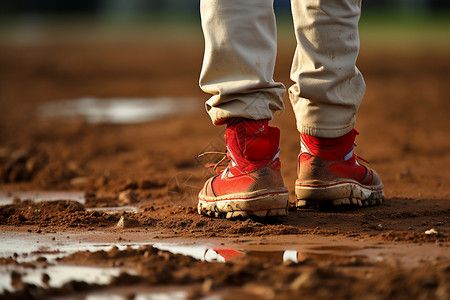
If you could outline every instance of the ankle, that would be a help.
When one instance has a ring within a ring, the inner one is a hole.
[[[279,141],[280,133],[279,128],[268,126],[268,120],[253,120],[242,118],[231,118],[225,123],[227,124],[226,135],[225,134],[227,148],[232,160],[240,167],[244,169],[249,165],[253,165],[252,169],[266,165],[273,160],[277,159],[277,155],[279,150]]]
[[[301,138],[301,153],[305,152],[322,158],[324,159],[337,161],[342,160],[347,160],[353,157],[353,150],[355,138],[358,133],[354,128],[353,130],[343,136],[335,138],[321,138],[308,135],[304,134],[300,134]]]

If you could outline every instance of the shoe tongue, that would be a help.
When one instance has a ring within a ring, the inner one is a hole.
[[[337,161],[342,160],[347,160],[353,157],[353,149],[354,145],[355,137],[357,133],[354,129],[345,135],[337,138],[321,138],[310,136],[305,134],[301,134],[301,151],[320,157],[324,159]]]
[[[228,124],[226,132],[226,143],[232,159],[241,169],[246,169],[249,165],[251,169],[261,167],[268,164],[274,157],[278,151],[280,133],[278,128],[268,126],[268,120],[244,120],[246,121],[235,122]]]

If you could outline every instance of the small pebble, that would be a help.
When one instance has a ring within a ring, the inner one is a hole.
[[[438,232],[433,228],[428,230],[427,231],[426,229],[425,234],[430,235],[438,234]]]
[[[138,202],[138,199],[136,195],[133,191],[134,190],[128,190],[121,192],[118,197],[118,201],[120,205],[127,205],[134,204]]]
[[[122,228],[126,228],[138,226],[139,224],[139,222],[137,220],[133,219],[123,216],[121,216],[121,217],[117,224],[116,223],[116,227]]]

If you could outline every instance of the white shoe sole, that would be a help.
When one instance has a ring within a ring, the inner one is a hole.
[[[220,218],[253,217],[265,217],[284,216],[288,215],[289,201],[289,194],[287,188],[279,188],[281,189],[263,190],[257,191],[250,193],[242,193],[216,197],[212,197],[199,194],[198,211],[199,215],[205,215]]]
[[[297,207],[320,206],[331,206],[352,205],[364,207],[382,204],[384,199],[383,185],[371,186],[363,185],[356,181],[352,180],[325,182],[318,181],[302,182],[296,180],[295,192],[297,200]]]

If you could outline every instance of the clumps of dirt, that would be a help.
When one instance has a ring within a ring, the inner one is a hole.
[[[14,150],[6,148],[0,148],[0,183],[9,183],[24,182],[32,180],[45,166],[48,162],[48,158],[47,154],[36,150],[37,149],[19,148]]]
[[[79,176],[84,173],[82,165],[72,160],[68,160],[60,156],[61,154],[53,149],[42,149],[32,144],[28,146],[14,149],[8,148],[0,148],[0,183],[33,183],[40,188],[48,188],[53,187],[64,188],[68,188],[82,182],[84,177]]]
[[[135,228],[139,230],[150,229],[160,231],[171,236],[176,235],[181,235],[185,237],[219,237],[242,236],[299,235],[309,234],[325,236],[333,236],[342,234],[342,230],[336,229],[333,224],[319,219],[307,222],[306,218],[313,219],[318,213],[303,214],[301,219],[294,213],[287,217],[267,219],[236,219],[232,220],[209,218],[198,215],[195,206],[180,206],[163,199],[142,200],[141,191],[135,190],[126,190],[119,193],[86,193],[85,197],[86,201],[84,205],[78,202],[65,200],[55,201],[34,202],[30,200],[15,199],[13,204],[0,206],[0,225],[27,226],[47,227],[52,226],[57,229],[66,228],[76,228],[93,230],[103,228],[120,229]],[[437,232],[430,234],[425,234],[426,229],[414,230],[389,230],[381,226],[364,227],[364,232],[355,230],[348,230],[345,235],[350,238],[369,238],[384,241],[419,243],[435,243],[439,245],[448,245],[449,235],[446,231],[444,226],[437,226]],[[120,200],[138,208],[138,212],[109,213],[98,210],[93,210],[89,208],[120,207]],[[354,222],[346,212],[336,212],[335,219],[347,217],[349,229],[355,224],[368,218],[364,212],[362,217],[353,216]],[[394,227],[388,224],[387,228]]]
[[[65,297],[69,294],[74,294],[78,292],[85,292],[93,290],[98,290],[104,288],[103,286],[95,284],[91,284],[81,281],[72,281],[65,283],[62,287],[58,288],[46,287],[40,287],[34,284],[26,283],[22,281],[21,275],[13,271],[11,274],[11,279],[13,287],[17,290],[13,291],[15,292],[5,291],[3,295],[0,295],[0,299],[16,300],[29,299],[45,299],[49,297]],[[44,284],[47,280],[45,273],[41,279]]]
[[[92,181],[86,177],[87,181],[77,186],[77,187],[86,190],[88,194],[96,196],[98,198],[102,198],[113,193],[118,200],[117,205],[129,205],[147,199],[152,199],[166,197],[168,193],[167,180],[160,178],[162,174],[156,174],[152,177],[143,176],[138,181],[128,176],[120,177],[112,176],[109,172],[102,174]]]
[[[1,258],[0,259],[0,265],[4,266],[7,265],[18,265],[18,263],[15,258],[11,257],[3,257]]]
[[[13,204],[9,205],[0,206],[0,225],[7,225],[19,226],[28,225],[37,225],[41,227],[56,226],[63,228],[81,228],[93,226],[99,227],[111,226],[118,222],[119,216],[97,211],[86,211],[83,205],[77,202],[65,200],[41,202],[38,203],[28,200],[21,201],[17,199]]]
[[[85,207],[91,207],[89,208],[99,207],[108,207],[129,206],[135,205],[151,201],[153,195],[147,191],[141,189],[129,188],[123,188],[116,191],[111,191],[111,190],[102,192],[100,191],[86,191],[84,195],[85,201]]]
[[[136,263],[140,261],[140,255],[144,253],[144,252],[133,249],[129,247],[121,251],[114,245],[109,251],[102,250],[93,252],[87,251],[80,251],[64,257],[58,259],[58,262],[67,263],[71,263],[90,266],[90,265],[95,266],[103,267],[114,266],[124,266],[125,259],[130,265]]]
[[[136,218],[139,219],[148,215],[152,216],[155,220],[154,227],[164,230],[170,230],[173,234],[194,237],[202,236],[207,237],[251,236],[301,234],[309,233],[311,231],[285,224],[289,220],[284,218],[276,219],[262,219],[258,218],[254,219],[220,219],[210,218],[198,215],[196,208],[192,207],[165,207],[161,209],[156,204],[152,211],[145,211],[136,214]],[[170,213],[166,213],[168,210]]]
[[[18,255],[19,254],[15,253],[12,256],[8,257],[1,257],[0,260],[0,265],[3,266],[19,266],[23,268],[35,269],[37,266],[41,266],[45,267],[49,265],[48,259],[42,256],[37,257],[34,261],[17,261]],[[43,252],[41,252],[35,252],[32,254],[39,254]]]
[[[113,193],[103,193],[87,192],[84,194],[85,202],[84,206],[87,207],[93,208],[100,207],[114,207],[118,206],[118,198],[117,194]]]
[[[428,243],[433,242],[437,244],[444,243],[448,241],[448,234],[442,233],[437,232],[433,234],[422,233],[410,232],[394,231],[390,231],[385,233],[379,234],[380,238],[386,241],[411,241],[417,243]]]
[[[285,224],[287,220],[286,218],[282,218],[270,220],[256,218],[254,219],[235,220],[231,225],[227,231],[227,232],[239,235],[243,234],[251,236],[252,235],[264,235],[271,234],[276,235],[297,234],[306,233],[306,231],[300,228],[292,226]]]
[[[81,292],[91,290],[143,284],[148,286],[161,285],[190,287],[190,298],[194,299],[203,296],[220,293],[223,299],[235,299],[236,295],[261,299],[300,299],[361,299],[362,295],[368,299],[448,299],[450,292],[448,285],[450,278],[450,260],[441,261],[437,264],[405,269],[385,263],[353,263],[351,258],[346,261],[323,261],[319,259],[311,258],[297,264],[275,260],[269,260],[264,257],[242,256],[224,263],[211,263],[195,260],[194,258],[159,250],[151,246],[145,246],[138,249],[127,248],[122,251],[115,247],[108,251],[88,252],[77,252],[58,261],[67,264],[123,267],[136,270],[137,274],[131,275],[124,271],[107,286],[90,285],[80,282],[71,282],[58,289],[52,288],[43,288],[27,285],[13,293],[4,293],[12,299],[25,295],[32,299],[41,297],[59,295],[76,291]]]

